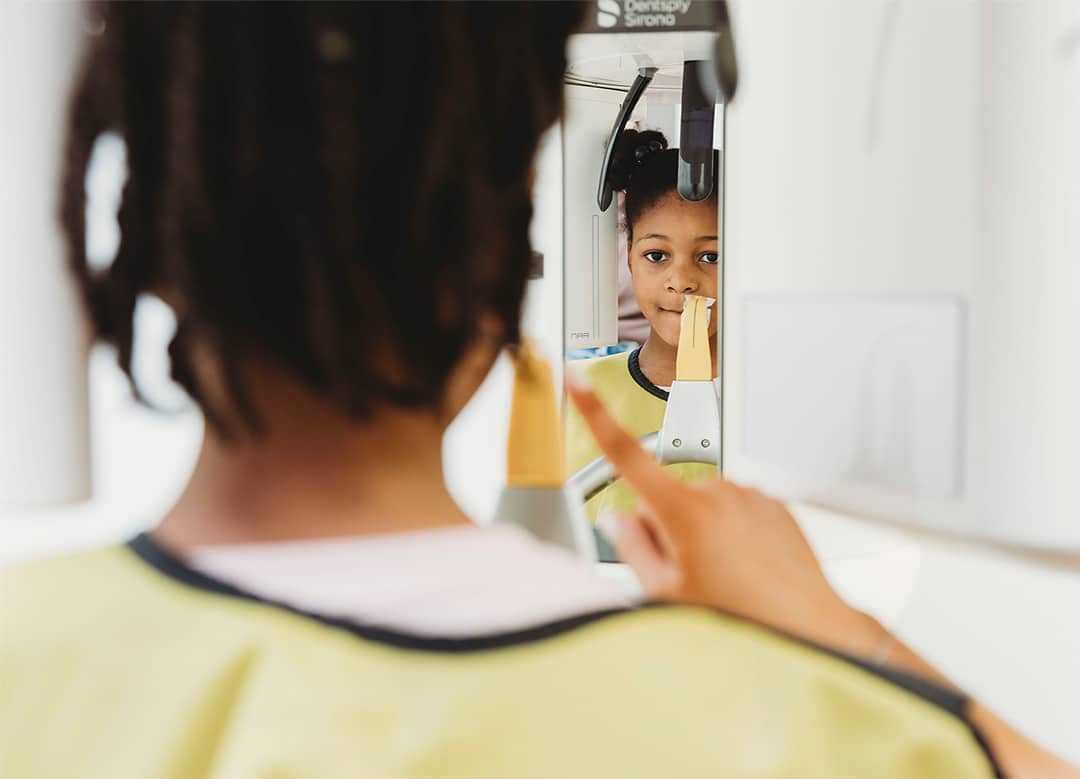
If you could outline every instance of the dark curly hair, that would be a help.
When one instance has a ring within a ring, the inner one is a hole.
[[[582,19],[581,3],[343,3],[128,3],[89,5],[88,46],[72,97],[63,182],[62,216],[71,259],[97,338],[116,347],[122,369],[131,377],[134,306],[141,293],[162,294],[178,311],[178,331],[169,349],[173,375],[223,434],[262,430],[244,368],[251,357],[273,361],[354,419],[367,419],[382,406],[434,407],[485,311],[498,316],[506,343],[515,343],[530,257],[531,171],[540,136],[561,115],[565,41]],[[84,238],[85,174],[96,138],[110,130],[122,137],[127,149],[128,175],[118,216],[122,240],[110,268],[97,273],[88,265]]]
[[[623,129],[617,138],[608,175],[613,189],[624,193],[625,229],[632,239],[633,226],[642,213],[653,207],[659,200],[677,191],[679,149],[669,149],[666,137],[660,131],[648,130]],[[716,205],[717,192],[715,187],[707,202]],[[719,170],[719,153],[714,150],[714,170]]]

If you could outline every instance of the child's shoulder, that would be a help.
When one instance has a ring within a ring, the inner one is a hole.
[[[573,361],[567,365],[567,370],[583,376],[595,386],[600,379],[629,374],[627,366],[631,351],[624,351],[613,354]]]
[[[635,377],[632,368],[635,360],[636,350],[571,362],[566,369],[583,377],[606,404],[611,412],[621,419],[624,414],[628,418],[651,418],[658,415],[662,419],[665,403],[663,398],[652,392]]]
[[[122,554],[122,547],[114,546],[104,546],[33,559],[17,561],[0,565],[0,581],[12,588],[4,590],[8,595],[35,589],[39,598],[43,593],[43,589],[51,582],[59,583],[73,577],[77,578],[82,574],[93,575],[102,564],[106,564]],[[11,602],[5,598],[4,603]]]
[[[113,601],[128,588],[130,582],[124,581],[130,567],[129,554],[123,545],[98,548],[35,560],[20,562],[0,567],[0,623],[10,628],[34,626],[36,632],[47,631],[50,624],[102,617],[103,605]]]

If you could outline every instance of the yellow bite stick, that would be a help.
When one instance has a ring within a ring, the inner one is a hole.
[[[679,381],[711,381],[713,373],[708,329],[709,323],[709,306],[716,301],[700,296],[688,295],[685,299],[683,311],[681,315],[681,327],[676,359],[675,379]]]
[[[560,546],[588,561],[597,560],[595,537],[584,511],[582,498],[565,480],[562,425],[551,366],[538,355],[533,345],[525,341],[515,355],[515,370],[507,451],[507,483],[499,496],[494,521],[514,525],[527,531],[540,540]]]
[[[515,356],[515,370],[507,451],[507,485],[523,487],[557,487],[563,485],[565,479],[562,438],[562,424],[550,365],[536,353],[535,349],[526,339]]]

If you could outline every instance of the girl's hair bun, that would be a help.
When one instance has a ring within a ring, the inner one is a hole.
[[[632,129],[623,129],[616,142],[608,174],[608,180],[614,190],[625,192],[636,169],[640,169],[652,155],[667,148],[669,143],[661,132],[650,130],[640,131]]]

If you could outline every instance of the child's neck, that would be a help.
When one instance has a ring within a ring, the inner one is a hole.
[[[654,333],[650,333],[645,343],[641,348],[638,357],[639,367],[646,378],[655,385],[661,387],[669,386],[674,382],[677,350],[658,337]]]
[[[371,422],[361,425],[343,418],[303,390],[282,391],[283,382],[270,382],[261,388],[262,409],[271,433],[260,439],[224,442],[208,430],[192,479],[178,501],[154,533],[158,540],[179,553],[203,545],[276,541],[376,534],[470,524],[445,487],[441,453],[443,426],[433,415],[410,410],[382,410]]]
[[[654,333],[650,332],[645,343],[641,348],[638,357],[639,367],[646,378],[655,385],[661,387],[669,387],[675,381],[675,371],[677,348],[669,344]],[[717,357],[715,345],[715,337],[711,337],[714,343],[711,350],[712,370],[713,377],[717,377]]]

